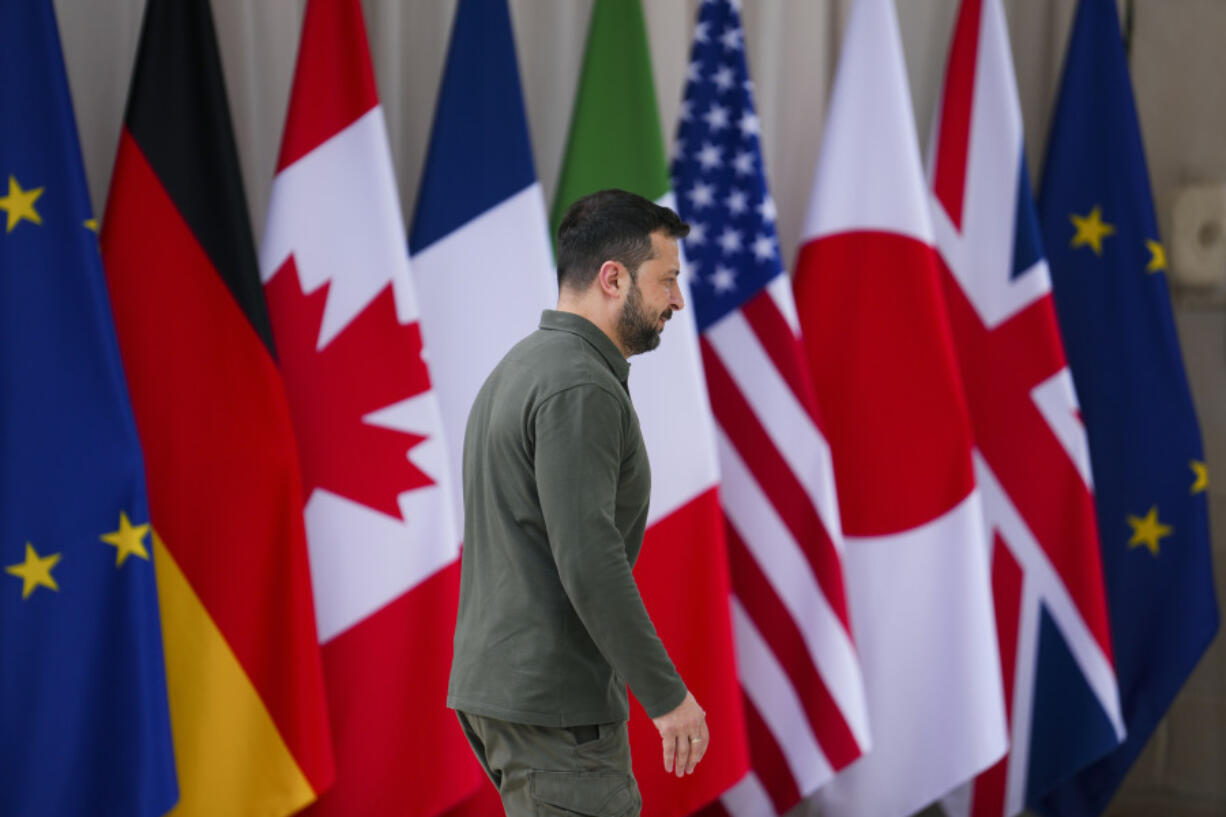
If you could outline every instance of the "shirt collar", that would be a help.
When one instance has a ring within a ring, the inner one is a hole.
[[[592,345],[605,361],[618,379],[624,383],[628,380],[630,365],[612,340],[599,328],[589,320],[575,313],[547,309],[543,311],[540,323],[540,329],[565,331],[579,336]]]

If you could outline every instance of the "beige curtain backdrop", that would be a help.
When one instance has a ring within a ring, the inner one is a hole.
[[[749,70],[754,81],[767,170],[779,211],[780,245],[790,266],[806,205],[843,23],[851,0],[746,0],[743,10]],[[213,7],[255,235],[260,237],[293,74],[304,0],[214,0]],[[414,205],[456,0],[367,0],[363,3],[380,94],[386,114],[406,219]],[[55,0],[95,208],[102,213],[143,12],[143,0]],[[510,0],[536,167],[547,197],[551,199],[562,157],[593,0]],[[1042,146],[1073,5],[1072,0],[1007,0],[1030,146]],[[926,139],[941,80],[957,0],[899,0],[899,10],[920,132]],[[696,0],[644,0],[662,120],[669,143],[682,93]],[[1032,167],[1039,167],[1039,155],[1032,152]]]
[[[1133,0],[1131,63],[1163,235],[1171,235],[1170,202],[1181,184],[1226,180],[1226,0]],[[766,168],[779,213],[779,245],[790,268],[804,216],[843,26],[851,0],[744,0],[745,47],[756,92]],[[305,0],[212,0],[255,237],[260,240],[293,73]],[[1226,815],[1226,648],[1219,637],[1112,808],[1114,815]],[[412,216],[456,0],[364,0],[371,50],[388,125],[406,219]],[[55,0],[94,206],[103,213],[145,0]],[[551,200],[562,158],[593,0],[510,0],[536,168],[547,198]],[[1005,0],[1033,175],[1039,173],[1075,0]],[[1180,332],[1204,432],[1210,469],[1226,475],[1226,325],[1221,292],[1178,292]],[[897,0],[919,134],[926,143],[941,83],[957,0]],[[697,0],[644,0],[662,120],[670,144],[682,91]],[[1219,593],[1226,582],[1226,489],[1211,487]]]

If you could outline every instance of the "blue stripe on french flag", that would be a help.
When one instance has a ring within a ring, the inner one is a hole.
[[[536,182],[508,8],[505,0],[463,0],[458,4],[423,177],[409,241],[411,253],[415,254]]]
[[[461,0],[458,6],[409,245],[426,357],[442,414],[450,471],[458,483],[465,425],[474,397],[490,371],[513,345],[536,328],[542,310],[556,303],[556,284],[544,195],[535,175],[506,0]],[[463,501],[457,496],[458,523],[462,531]]]

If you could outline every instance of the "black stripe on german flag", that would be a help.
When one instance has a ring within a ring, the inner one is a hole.
[[[262,289],[235,144],[213,21],[207,0],[149,0],[125,118],[126,127],[268,351],[275,358],[275,345]]]

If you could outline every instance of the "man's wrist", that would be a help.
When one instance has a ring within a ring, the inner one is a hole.
[[[665,694],[649,702],[639,698],[646,712],[653,719],[664,716],[678,708],[684,701],[688,693],[685,684],[678,679],[678,683]]]

